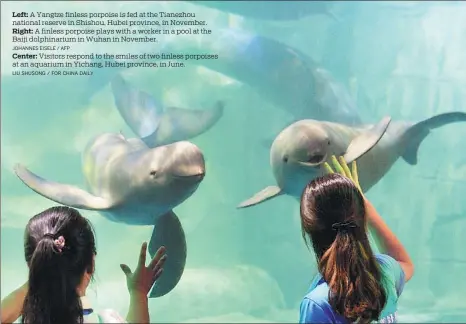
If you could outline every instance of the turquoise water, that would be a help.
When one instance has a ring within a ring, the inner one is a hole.
[[[190,140],[202,150],[206,161],[206,176],[195,193],[175,209],[186,233],[188,254],[185,272],[178,286],[164,297],[149,300],[153,322],[297,322],[299,303],[315,270],[314,258],[301,239],[297,201],[289,196],[282,196],[246,209],[236,209],[237,205],[265,187],[276,184],[269,161],[269,151],[265,144],[296,119],[328,117],[340,122],[372,124],[389,114],[394,121],[404,120],[416,122],[449,111],[465,111],[466,52],[466,4],[459,2],[348,2],[316,3],[313,9],[291,1],[284,7],[255,8],[233,1],[230,8],[203,3],[171,2],[56,2],[32,2],[2,2],[1,161],[1,298],[25,281],[28,272],[23,257],[23,229],[30,217],[55,203],[31,191],[13,173],[14,163],[21,163],[46,179],[85,187],[80,155],[89,140],[104,132],[122,132],[127,138],[136,136],[117,110],[107,77],[111,72],[96,71],[93,79],[83,76],[12,76],[11,12],[28,11],[190,11],[207,22],[213,34],[166,40],[165,44],[86,43],[76,47],[76,53],[100,52],[121,53],[166,50],[200,52],[219,53],[219,59],[172,69],[131,68],[118,71],[133,86],[148,93],[166,106],[208,110],[218,99],[225,103],[224,115],[206,132]],[[465,322],[466,306],[463,296],[466,288],[465,215],[466,160],[464,151],[465,125],[458,123],[433,130],[420,146],[417,165],[411,166],[400,158],[390,170],[367,194],[386,221],[408,249],[416,266],[416,274],[406,287],[400,301],[400,322]],[[97,275],[88,295],[100,307],[111,307],[126,315],[128,298],[120,263],[136,264],[140,243],[149,240],[153,227],[113,223],[96,212],[82,210],[95,226],[98,244]],[[318,82],[313,78],[320,69],[326,69],[334,79]],[[254,35],[266,37],[251,43]],[[296,19],[292,18],[308,11],[312,13]],[[317,95],[322,104],[320,108],[315,105]]]

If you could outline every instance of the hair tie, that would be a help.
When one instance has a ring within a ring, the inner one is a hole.
[[[65,240],[63,236],[59,236],[59,237],[55,239],[56,235],[49,233],[45,233],[42,238],[49,238],[53,240],[54,245],[60,254],[65,246]]]
[[[349,222],[339,222],[332,224],[332,229],[341,232],[345,232],[349,230],[351,228],[355,228],[357,227],[356,223],[352,221],[347,221]]]
[[[43,235],[42,238],[42,239],[47,238],[51,238],[49,239],[55,240],[55,235],[50,233],[47,233]]]
[[[54,240],[54,243],[58,251],[61,253],[63,248],[64,248],[65,244],[65,240],[63,236],[59,236],[58,238]]]

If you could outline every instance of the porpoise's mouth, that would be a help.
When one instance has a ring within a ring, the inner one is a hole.
[[[173,174],[172,177],[177,179],[186,180],[202,180],[205,176],[205,172],[200,172],[200,173],[188,175],[181,175]]]
[[[301,166],[306,167],[316,168],[320,166],[326,161],[327,155],[328,154],[314,154],[306,161],[297,161],[296,163]]]

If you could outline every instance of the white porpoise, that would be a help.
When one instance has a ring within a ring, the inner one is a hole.
[[[186,241],[184,232],[180,222],[173,209],[185,201],[195,192],[205,175],[205,163],[203,155],[199,148],[190,142],[183,141],[150,149],[138,138],[128,139],[117,133],[104,133],[90,141],[83,153],[83,174],[88,186],[89,192],[72,185],[50,181],[40,177],[18,163],[15,168],[16,175],[31,189],[48,199],[67,206],[83,209],[97,211],[109,220],[130,225],[144,225],[155,226],[149,244],[149,253],[154,256],[158,248],[163,245],[166,247],[168,258],[165,264],[163,273],[151,291],[150,297],[160,297],[171,291],[177,284],[184,270],[186,259]]]
[[[90,140],[82,153],[83,175],[88,187],[87,191],[72,185],[50,181],[40,177],[18,163],[15,168],[16,175],[30,188],[42,196],[61,204],[77,208],[97,211],[109,220],[130,225],[142,225],[155,226],[149,244],[149,253],[153,256],[161,245],[166,246],[168,258],[164,266],[165,270],[150,293],[150,298],[160,297],[168,293],[176,286],[184,271],[187,253],[185,234],[180,222],[173,209],[181,204],[195,192],[205,175],[205,164],[204,155],[198,147],[187,140],[202,134],[212,127],[223,114],[223,103],[218,101],[212,109],[200,110],[185,109],[174,107],[163,107],[153,96],[132,86],[121,75],[116,75],[111,84],[115,105],[123,119],[139,137],[127,139],[122,134],[114,133],[101,134]]]
[[[391,117],[385,117],[377,125],[367,125],[363,127],[353,127],[336,123],[313,120],[302,120],[292,124],[283,130],[275,139],[270,150],[270,162],[277,185],[267,187],[240,204],[239,208],[252,206],[281,195],[289,195],[298,199],[307,184],[315,178],[325,173],[324,162],[330,162],[331,155],[344,156],[347,163],[357,160],[359,175],[359,181],[362,189],[365,193],[380,180],[400,157],[411,165],[416,165],[419,146],[432,130],[448,124],[459,122],[466,122],[466,112],[450,112],[437,115],[417,123],[411,123],[403,121],[391,122]]]

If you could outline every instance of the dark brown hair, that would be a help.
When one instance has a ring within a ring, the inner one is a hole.
[[[93,229],[89,221],[85,218],[75,209],[62,206],[50,208],[32,217],[25,228],[24,246],[25,258],[29,268],[28,290],[22,310],[22,323],[33,324],[74,324],[83,323],[83,309],[77,289],[81,282],[85,272],[93,273],[94,267],[93,260],[96,253],[95,239]],[[61,236],[65,239],[65,246],[58,251],[54,241]]]
[[[352,322],[367,323],[379,319],[382,310],[386,303],[387,296],[382,284],[382,274],[371,248],[366,231],[365,206],[363,196],[351,180],[338,174],[329,174],[322,177],[317,178],[308,184],[302,193],[300,208],[302,235],[308,245],[310,239],[317,258],[319,272],[329,287],[329,302],[335,312]]]

